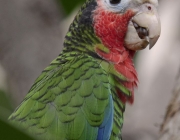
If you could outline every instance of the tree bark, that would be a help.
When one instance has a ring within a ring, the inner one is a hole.
[[[180,140],[180,70],[177,78],[177,80],[176,85],[173,91],[173,96],[167,108],[166,114],[160,130],[161,134],[159,140]]]

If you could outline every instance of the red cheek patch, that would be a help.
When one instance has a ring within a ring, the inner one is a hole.
[[[97,8],[93,15],[94,23],[94,27],[96,35],[100,38],[101,38],[103,44],[108,47],[111,48],[115,48],[121,51],[123,51],[125,50],[124,45],[124,40],[126,33],[129,21],[132,17],[135,14],[131,11],[130,10],[123,14],[108,12],[109,11],[105,11],[99,8]]]
[[[117,89],[117,93],[119,97],[123,103],[127,102],[133,103],[134,97],[134,89],[137,85],[138,80],[136,71],[133,64],[132,59],[133,56],[135,52],[133,52],[129,50],[124,47],[124,39],[126,35],[128,24],[130,19],[134,16],[133,12],[129,10],[124,13],[123,14],[106,11],[99,7],[96,7],[98,8],[94,11],[93,18],[94,24],[93,24],[96,35],[101,39],[103,45],[109,49],[111,51],[108,53],[106,53],[98,49],[95,49],[96,53],[102,58],[109,62],[110,62],[114,63],[114,67],[118,73],[125,75],[124,76],[129,80],[125,82],[121,82],[121,85],[122,84],[131,91],[131,97],[128,97],[119,91]]]

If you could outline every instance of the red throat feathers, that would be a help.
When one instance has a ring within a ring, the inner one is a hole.
[[[126,35],[128,24],[130,20],[134,15],[134,13],[133,12],[129,10],[122,14],[118,13],[115,13],[105,10],[99,6],[96,7],[98,8],[94,11],[93,16],[94,25],[93,23],[96,35],[101,39],[103,45],[108,48],[110,52],[106,53],[98,49],[96,49],[96,53],[101,57],[106,60],[112,62],[116,71],[123,75],[127,78],[127,81],[123,82],[124,81],[120,82],[127,88],[131,91],[132,96],[128,97],[121,93],[122,92],[117,90],[118,95],[122,102],[126,103],[127,102],[133,103],[134,99],[134,88],[138,86],[137,85],[138,80],[136,71],[134,67],[133,60],[132,60],[135,53],[136,52],[127,49],[124,44],[124,40]]]

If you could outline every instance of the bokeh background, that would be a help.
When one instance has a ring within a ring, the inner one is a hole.
[[[35,80],[41,72],[61,51],[64,37],[72,20],[80,6],[85,0],[75,0],[71,1],[65,0],[1,0],[0,3],[0,120],[6,121],[8,117],[17,106],[21,102]],[[133,105],[127,105],[125,116],[125,121],[123,129],[123,136],[124,140],[157,140],[159,136],[159,129],[164,117],[167,106],[171,98],[176,76],[178,73],[180,66],[180,7],[179,9],[180,0],[161,0],[159,3],[159,12],[161,20],[162,28],[161,36],[154,48],[150,50],[146,49],[142,51],[138,52],[136,60],[136,67],[139,77],[139,86],[135,93],[135,101]],[[0,130],[2,130],[2,125],[0,125]]]

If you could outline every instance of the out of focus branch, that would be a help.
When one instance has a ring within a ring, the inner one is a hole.
[[[167,111],[165,116],[164,121],[161,127],[161,135],[159,140],[180,140],[180,71],[177,78],[177,82],[173,92],[173,96],[171,101],[169,105],[168,106]]]

